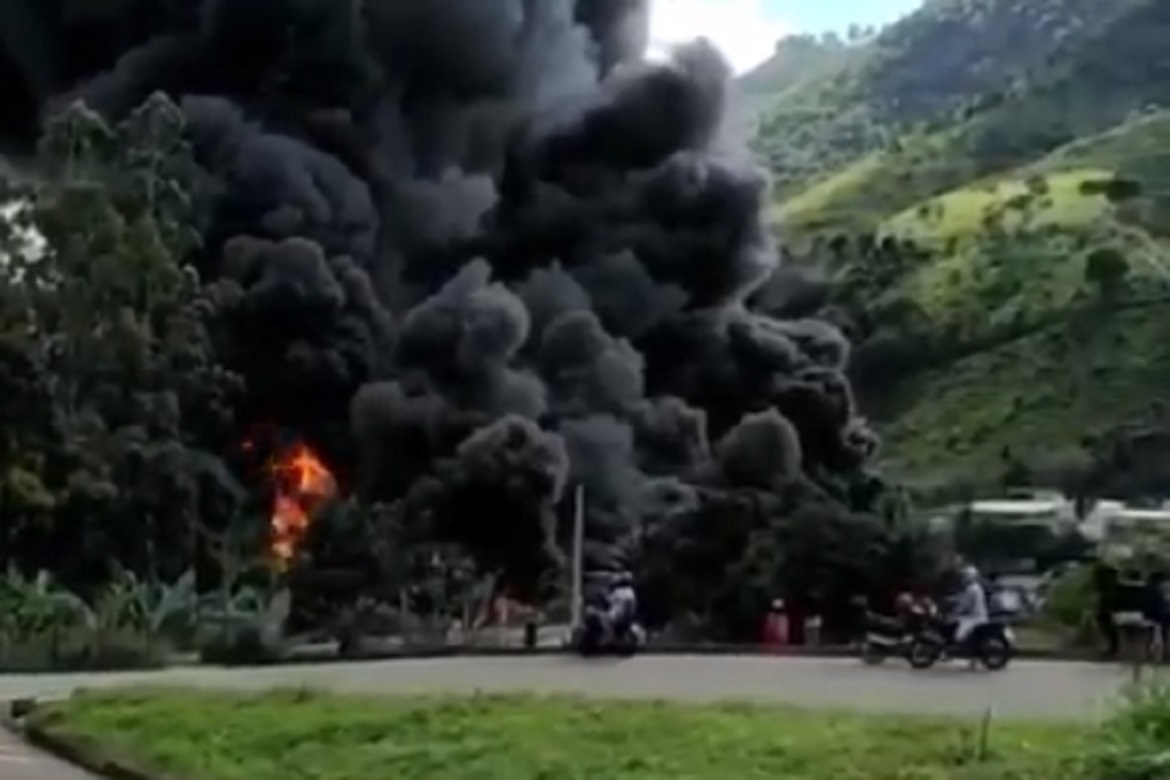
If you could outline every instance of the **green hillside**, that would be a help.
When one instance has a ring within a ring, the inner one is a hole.
[[[891,462],[907,473],[920,474],[941,464],[958,471],[982,462],[984,471],[992,469],[1006,446],[1019,456],[1039,455],[1052,448],[1074,448],[1088,433],[1104,431],[1148,407],[1165,393],[1170,357],[1165,348],[1170,323],[1170,111],[1138,119],[1103,134],[1074,142],[1037,162],[992,183],[955,190],[888,219],[881,228],[886,232],[942,247],[937,260],[905,276],[901,288],[937,323],[978,319],[981,308],[986,331],[1016,320],[1041,330],[927,372],[907,383],[886,429]],[[1088,267],[1090,258],[1110,249],[1127,264],[1125,286],[1111,301],[1099,301]],[[1096,190],[1095,183],[1118,180],[1140,182],[1141,194],[1117,204]],[[1008,268],[1003,259],[1014,258],[1019,265]],[[1067,336],[1079,328],[1077,341]]]
[[[1166,302],[1109,312],[1093,318],[1058,322],[1033,334],[913,377],[904,389],[906,396],[917,398],[883,428],[889,466],[915,483],[932,487],[957,483],[988,484],[988,478],[1002,474],[1008,454],[1038,466],[1079,450],[1087,437],[1106,433],[1121,421],[1140,416],[1170,385],[1170,307]]]
[[[761,125],[761,148],[787,143],[816,161],[778,187],[775,217],[798,261],[818,267],[835,279],[834,302],[856,344],[855,372],[862,404],[883,430],[885,465],[899,476],[919,485],[992,484],[1001,478],[1006,463],[1032,463],[1083,448],[1087,437],[1113,430],[1158,403],[1170,373],[1170,110],[1170,34],[1170,3],[1147,0],[1027,3],[1022,0],[940,0],[883,33],[866,67],[854,66],[781,95],[778,113],[794,118],[798,102],[816,94],[820,114],[865,112],[882,141],[818,151],[776,123]],[[1013,61],[1028,64],[1013,78],[985,62],[992,30],[1006,37],[1014,24],[1043,18]],[[931,66],[948,46],[954,49],[951,71]],[[916,66],[924,75],[916,82],[891,82],[890,73],[910,74]],[[885,102],[871,97],[840,107],[848,97],[886,95]],[[808,134],[825,131],[814,120]]]
[[[776,215],[794,230],[817,230],[832,226],[871,227],[883,217],[975,180],[1011,171],[1078,139],[1103,132],[1155,106],[1170,106],[1170,59],[1165,53],[1170,34],[1170,6],[1151,0],[1095,0],[1093,4],[1108,12],[1092,26],[1077,26],[1075,34],[1062,35],[1063,44],[1044,49],[1044,63],[1033,67],[1026,81],[1004,82],[1002,87],[974,96],[962,93],[968,104],[957,116],[943,113],[885,141],[880,147],[857,153],[840,149],[827,155],[831,159],[853,156],[846,162],[810,179],[782,200]],[[948,27],[938,23],[939,37],[948,38]],[[998,0],[1000,5],[1025,4],[1020,0]],[[876,91],[876,86],[853,86],[856,91]],[[778,138],[761,144],[782,143]]]
[[[770,105],[783,101],[785,94],[806,84],[841,70],[863,50],[859,41],[846,41],[835,35],[814,36],[808,35],[791,35],[777,42],[774,53],[769,59],[738,79],[739,92],[747,102],[748,109],[754,114],[766,111]]]
[[[919,11],[886,29],[839,68],[788,89],[764,111],[756,147],[775,169],[779,188],[786,195],[795,194],[813,178],[829,175],[866,153],[900,148],[900,138],[910,131],[922,131],[939,126],[1009,91],[1022,76],[1046,66],[1063,49],[1072,48],[1138,0],[931,0]]]

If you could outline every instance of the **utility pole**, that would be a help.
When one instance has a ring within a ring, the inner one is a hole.
[[[575,491],[574,504],[571,574],[571,627],[574,632],[579,628],[582,622],[583,594],[583,553],[584,531],[584,498],[583,485],[578,485]]]

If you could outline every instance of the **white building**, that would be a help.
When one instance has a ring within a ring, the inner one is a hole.
[[[1102,499],[1085,506],[1083,514],[1078,514],[1077,502],[1057,492],[1045,491],[1026,491],[1013,494],[1005,498],[980,500],[941,508],[930,512],[930,521],[938,527],[951,528],[961,512],[976,521],[1022,527],[1045,527],[1056,533],[1075,531],[1099,545],[1102,554],[1112,558],[1127,559],[1137,554],[1162,551],[1162,555],[1170,560],[1170,501],[1155,508],[1135,508],[1117,500]]]

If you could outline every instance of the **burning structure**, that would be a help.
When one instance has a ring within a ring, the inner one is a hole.
[[[291,560],[306,534],[313,516],[323,503],[337,495],[337,485],[333,474],[307,444],[299,442],[280,454],[271,464],[274,495],[272,513],[272,554],[283,565]]]
[[[761,217],[768,181],[723,129],[731,74],[721,55],[702,41],[680,48],[667,63],[646,65],[647,0],[0,0],[0,86],[7,101],[0,132],[15,156],[33,141],[42,116],[76,99],[117,118],[160,89],[181,106],[208,186],[200,226],[206,239],[195,255],[219,356],[246,384],[238,426],[274,425],[302,437],[363,501],[394,501],[468,547],[482,565],[523,584],[542,571],[554,506],[570,482],[586,486],[592,557],[602,566],[649,514],[666,518],[696,504],[696,486],[763,489],[785,478],[843,485],[862,474],[874,440],[857,416],[844,374],[849,344],[832,326],[787,307],[774,239]],[[277,490],[278,552],[287,557],[313,504],[338,488],[303,448],[277,472],[294,483]],[[863,501],[841,488],[841,502]]]

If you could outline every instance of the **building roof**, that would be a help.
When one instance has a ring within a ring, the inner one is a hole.
[[[1028,515],[1042,515],[1058,512],[1069,507],[1066,502],[1050,500],[1012,500],[986,500],[971,502],[970,511],[978,513]]]

